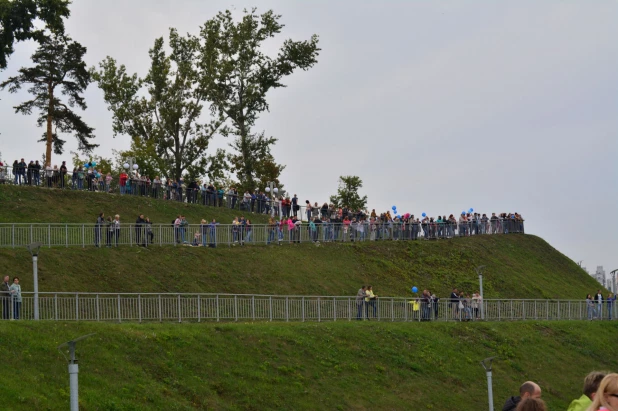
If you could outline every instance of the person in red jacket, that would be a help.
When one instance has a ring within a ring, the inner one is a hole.
[[[121,173],[119,179],[120,190],[120,194],[125,194],[126,187],[126,183],[128,178],[128,176],[124,171],[122,172]]]

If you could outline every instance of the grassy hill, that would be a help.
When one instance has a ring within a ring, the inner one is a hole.
[[[544,298],[581,299],[598,288],[599,284],[572,261],[554,249],[542,239],[529,235],[497,235],[462,238],[436,242],[419,241],[411,242],[346,243],[324,244],[319,247],[309,244],[275,246],[227,247],[216,248],[168,247],[102,249],[62,248],[42,249],[39,258],[39,290],[44,291],[119,292],[211,292],[313,295],[354,295],[360,284],[372,284],[376,293],[383,296],[407,296],[411,285],[428,288],[442,296],[449,295],[452,286],[471,293],[479,289],[475,266],[484,265],[484,289],[486,298]],[[23,290],[31,290],[31,259],[27,250],[22,249],[0,249],[0,265],[11,275],[21,275]]]
[[[141,212],[150,218],[154,224],[170,223],[179,213],[185,215],[191,224],[198,224],[202,218],[209,221],[214,218],[223,223],[228,224],[232,222],[233,218],[242,213],[237,210],[230,210],[224,207],[207,207],[202,205],[182,203],[144,197],[113,194],[100,192],[76,191],[23,186],[0,185],[0,222],[9,223],[94,223],[99,213],[104,212],[106,216],[120,214],[121,220],[133,222]],[[266,223],[268,219],[265,215],[251,215],[251,219],[258,223]]]
[[[96,332],[95,336],[78,344],[80,401],[84,410],[280,409],[284,410],[319,409],[362,410],[366,409],[471,410],[487,409],[486,376],[478,361],[495,354],[500,358],[494,365],[494,393],[497,409],[501,409],[504,400],[515,393],[522,382],[530,379],[539,383],[550,410],[566,409],[570,400],[580,396],[583,378],[590,370],[616,370],[615,342],[618,337],[618,322],[609,323],[557,322],[437,324],[423,323],[232,324],[165,324],[0,323],[0,344],[3,348],[3,371],[0,375],[4,410],[31,410],[68,409],[69,389],[66,362],[56,349],[60,343],[84,334]]]

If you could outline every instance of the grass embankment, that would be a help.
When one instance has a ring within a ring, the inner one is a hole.
[[[153,224],[168,224],[179,214],[183,214],[191,224],[198,224],[202,218],[209,221],[214,218],[221,223],[230,224],[235,216],[244,214],[237,210],[230,210],[224,207],[208,207],[196,204],[189,204],[137,196],[133,196],[96,192],[49,189],[37,187],[0,185],[0,223],[94,223],[99,213],[104,212],[106,216],[119,214],[122,220],[129,223],[134,222],[139,214],[143,214],[149,217]],[[243,213],[257,223],[266,223],[268,218],[263,215]]]
[[[573,262],[538,237],[527,235],[497,235],[453,239],[446,241],[386,242],[370,243],[324,244],[317,248],[311,244],[272,246],[222,247],[216,248],[168,247],[101,249],[62,248],[42,249],[39,258],[39,290],[45,291],[114,292],[200,292],[314,295],[354,295],[361,284],[372,284],[376,293],[383,296],[408,296],[410,287],[429,288],[440,296],[447,297],[453,286],[471,293],[479,289],[475,266],[484,265],[484,292],[486,298],[546,298],[579,299],[599,288],[598,283]],[[29,253],[23,249],[0,249],[0,266],[7,268],[7,275],[20,275],[24,292],[32,290],[31,259]]]
[[[600,369],[617,370],[615,342],[618,337],[618,323],[551,322],[446,324],[411,323],[247,324],[139,324],[31,323],[0,323],[0,344],[3,348],[3,369],[0,380],[4,396],[2,408],[6,410],[67,409],[69,397],[66,361],[55,349],[59,344],[77,336],[93,332],[98,334],[78,344],[80,363],[80,402],[83,409],[115,410],[254,409],[428,409],[461,411],[487,409],[486,376],[478,361],[495,354],[500,358],[494,364],[494,394],[498,410],[508,396],[514,395],[522,382],[530,379],[539,383],[550,410],[566,409],[570,399],[580,397],[583,377],[590,371]]]

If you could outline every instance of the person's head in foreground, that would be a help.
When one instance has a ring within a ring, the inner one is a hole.
[[[538,398],[527,397],[529,398],[522,399],[518,405],[515,411],[547,411],[547,408],[543,400]]]
[[[618,411],[618,374],[614,373],[605,376],[601,382],[595,395],[592,404],[588,409],[594,411],[602,410],[603,411]]]

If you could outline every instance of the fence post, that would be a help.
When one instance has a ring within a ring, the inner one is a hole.
[[[15,248],[15,224],[13,224],[12,227],[12,248]]]
[[[65,236],[66,246],[68,249],[69,244],[68,233],[68,224],[65,224]]]
[[[197,307],[198,323],[201,322],[201,301],[199,293],[197,296]]]
[[[97,293],[95,297],[96,315],[97,322],[98,321],[100,321],[100,309],[99,294]]]
[[[333,321],[336,321],[337,317],[336,312],[336,299],[337,298],[333,297]]]
[[[322,321],[321,320],[321,309],[320,305],[321,305],[320,301],[320,297],[317,297],[317,308],[318,318],[318,322]]]
[[[85,228],[83,224],[82,225],[82,247],[85,248]]]
[[[289,320],[289,298],[287,295],[285,298],[285,312],[286,322],[290,321]]]
[[[546,319],[549,320],[549,300],[547,300],[546,305]]]
[[[30,224],[30,231],[29,229],[30,234],[29,243],[33,243],[33,226],[34,225]]]
[[[129,231],[130,241],[130,245],[132,248],[132,228],[130,224],[129,227]]]
[[[234,295],[234,309],[235,321],[238,321],[238,318],[237,295]]]
[[[57,294],[55,294],[54,297],[54,312],[55,310],[54,316],[56,321],[58,321],[58,305]]]
[[[252,295],[252,320],[255,321],[255,295]]]
[[[272,321],[272,296],[269,296],[269,321]]]
[[[141,294],[138,294],[138,313],[139,323],[143,322],[142,321],[142,315],[141,298]]]
[[[78,293],[76,293],[76,321],[80,320],[79,319],[79,300]]]
[[[394,322],[394,299],[395,298],[391,297],[391,321]]]
[[[526,320],[525,302],[525,300],[522,300],[522,312],[523,320]]]
[[[118,318],[118,322],[121,323],[121,305],[120,296],[118,293],[117,298],[117,302]]]
[[[216,320],[218,323],[220,319],[219,316],[219,296],[217,293],[216,298]]]
[[[537,314],[537,300],[534,300],[534,315],[536,321],[538,319]]]
[[[513,300],[510,300],[510,306],[511,316],[511,320],[513,320],[515,318],[513,308]]]
[[[304,323],[305,319],[305,298],[303,295],[302,300],[302,305],[301,309],[302,315],[302,320]]]
[[[560,306],[560,302],[558,299],[557,304],[557,310],[558,320],[562,319],[561,318]]]
[[[162,321],[162,301],[161,294],[159,294],[158,297],[158,303],[159,319],[161,323]]]
[[[404,298],[404,321],[407,322],[408,320],[408,304],[406,300]]]
[[[51,224],[48,224],[48,248],[51,248]]]
[[[498,300],[498,320],[501,321],[501,300]]]
[[[572,319],[571,316],[571,302],[569,299],[568,304],[568,316],[569,318],[567,319],[571,320]]]
[[[351,321],[352,319],[352,308],[351,299],[352,298],[348,297],[348,320]]]
[[[178,313],[179,323],[183,322],[182,321],[181,308],[181,297],[179,293],[177,297],[178,307]]]

